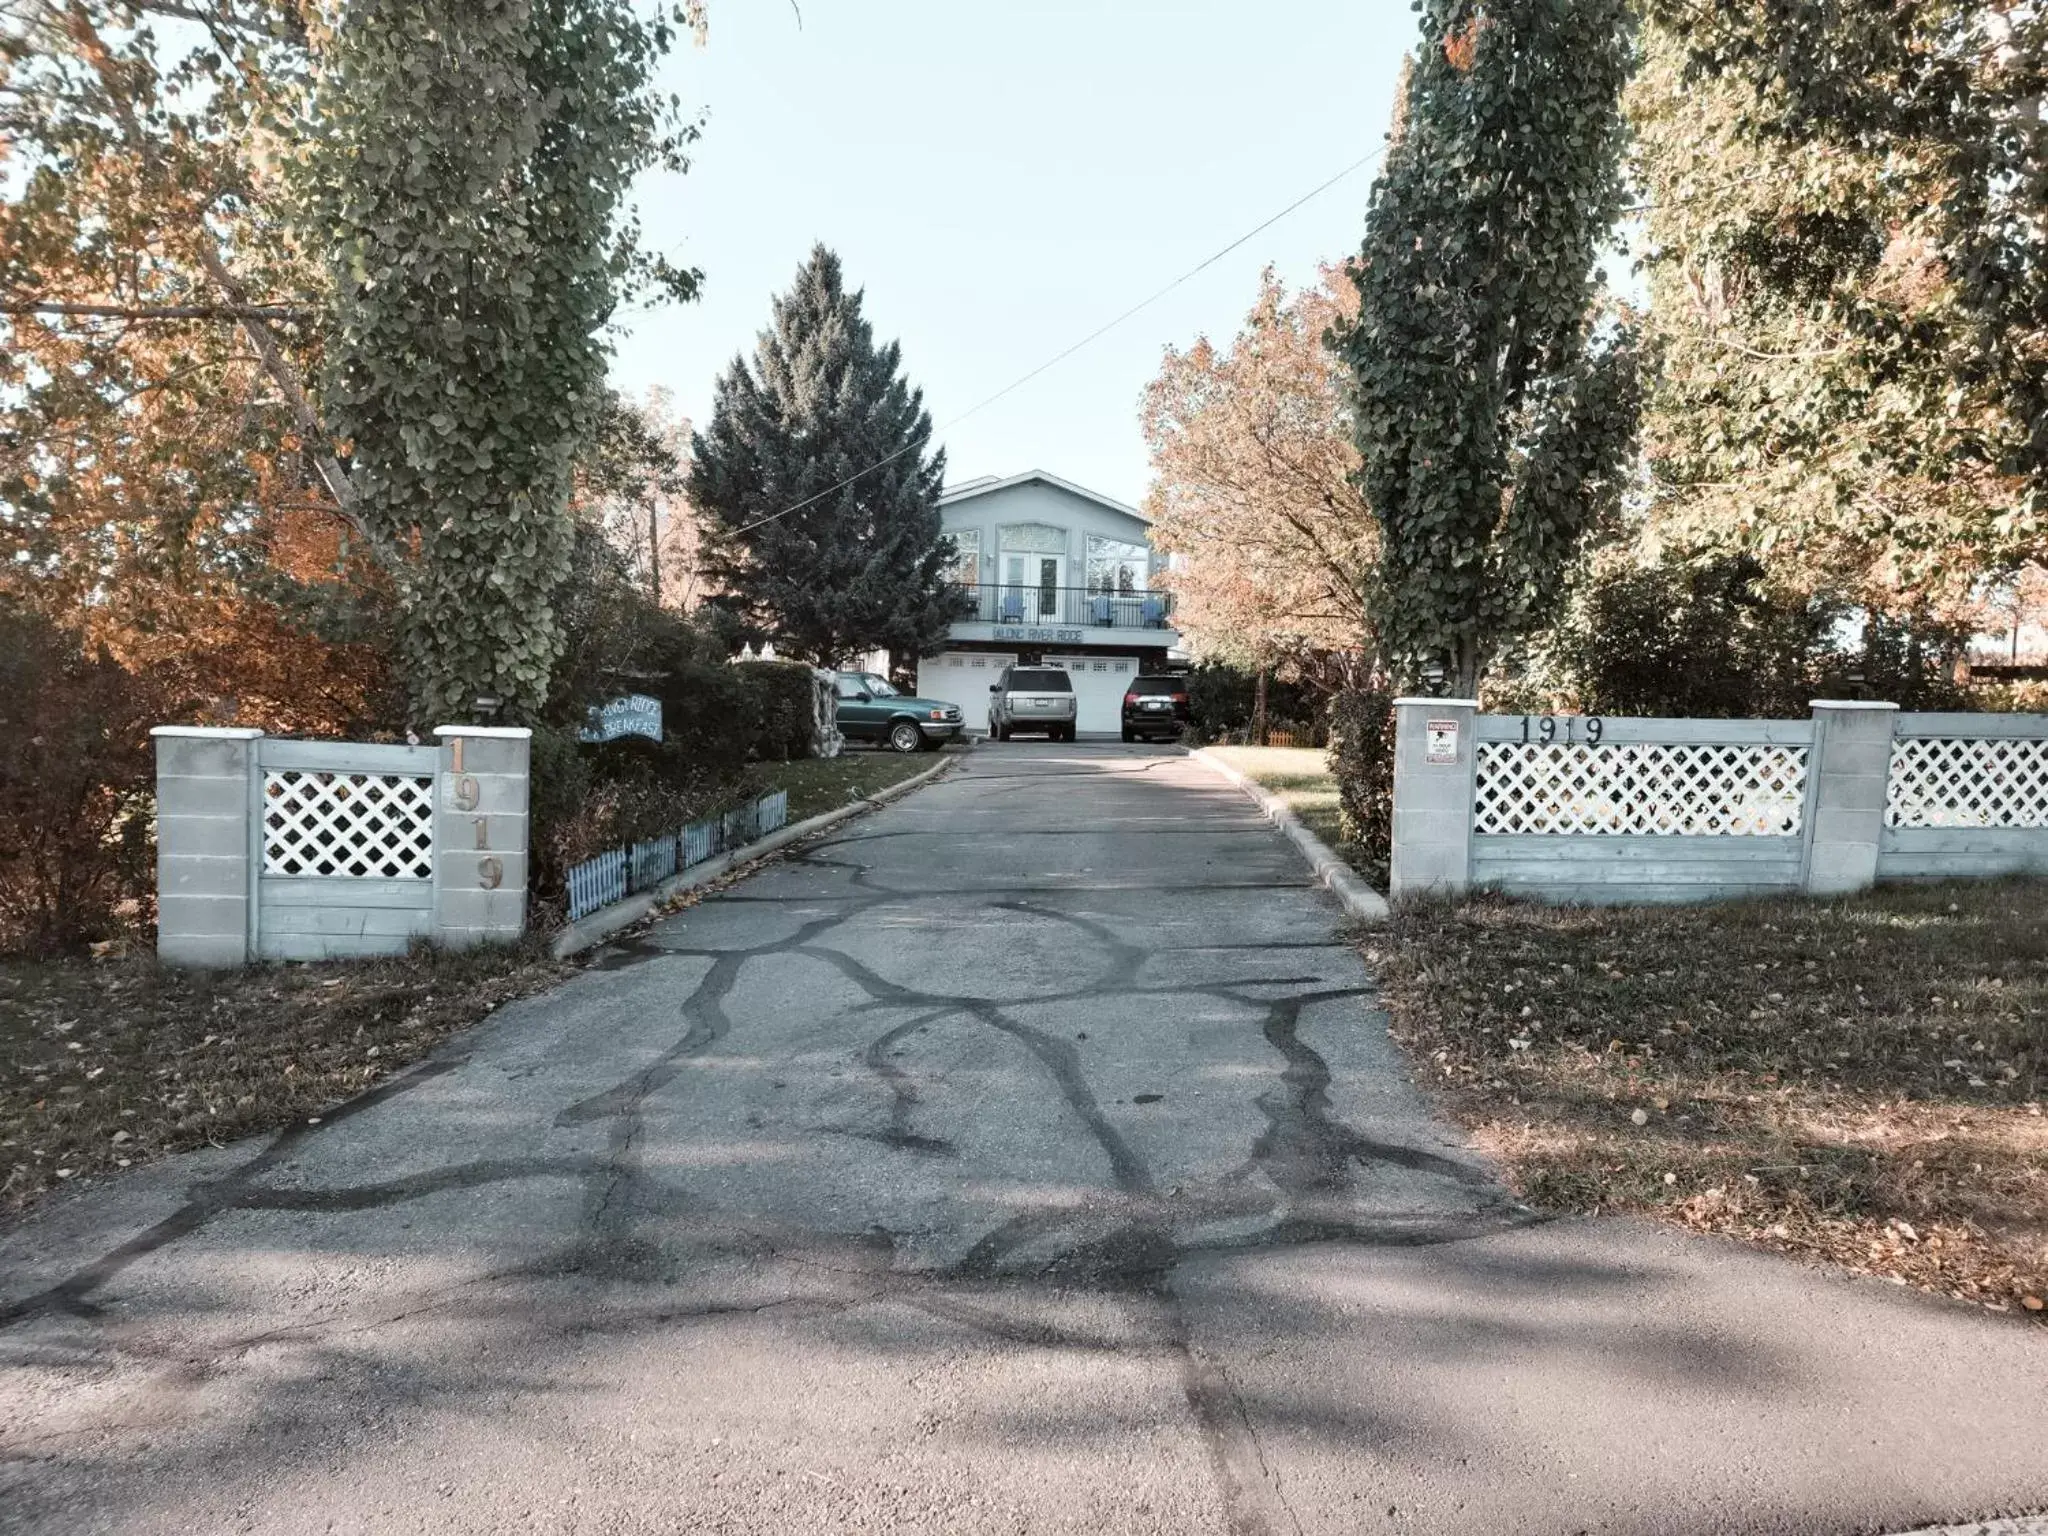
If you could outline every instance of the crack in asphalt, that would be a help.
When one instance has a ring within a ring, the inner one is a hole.
[[[1221,982],[1141,983],[1142,968],[1163,954],[1345,949],[1337,939],[1165,947],[1133,942],[1111,922],[1046,904],[1072,892],[1157,889],[1152,882],[893,890],[848,849],[903,833],[837,839],[784,855],[783,864],[839,877],[846,894],[718,894],[716,904],[827,907],[780,940],[738,948],[667,945],[654,932],[609,945],[590,969],[600,973],[692,958],[711,962],[676,1007],[682,1033],[633,1073],[560,1109],[551,1122],[558,1131],[604,1126],[604,1153],[474,1160],[360,1185],[295,1190],[261,1181],[307,1139],[464,1066],[467,1053],[440,1055],[324,1116],[320,1127],[293,1126],[224,1177],[194,1186],[173,1214],[46,1289],[0,1309],[0,1328],[52,1311],[90,1321],[101,1313],[90,1298],[136,1261],[233,1210],[359,1213],[449,1190],[552,1177],[584,1181],[581,1217],[568,1249],[486,1278],[497,1282],[559,1273],[632,1282],[654,1274],[660,1249],[635,1230],[658,1192],[665,1218],[726,1219],[644,1167],[648,1107],[735,1028],[725,1005],[750,965],[804,957],[830,967],[864,996],[851,1010],[910,1010],[858,1046],[855,1059],[885,1096],[879,1128],[811,1127],[922,1156],[955,1156],[953,1143],[917,1128],[926,1079],[895,1060],[914,1035],[944,1021],[966,1019],[1017,1043],[1103,1158],[1110,1186],[1079,1201],[1023,1210],[982,1234],[950,1265],[903,1267],[900,1235],[878,1226],[855,1238],[807,1229],[779,1236],[759,1218],[737,1216],[731,1231],[690,1231],[699,1248],[796,1266],[827,1279],[823,1292],[676,1306],[598,1306],[579,1316],[571,1331],[598,1333],[790,1310],[835,1312],[892,1300],[984,1335],[1035,1347],[1156,1353],[1172,1359],[1234,1536],[1259,1536],[1298,1521],[1266,1459],[1248,1408],[1220,1366],[1198,1354],[1172,1276],[1186,1258],[1319,1242],[1399,1246],[1462,1241],[1534,1221],[1480,1168],[1439,1153],[1374,1138],[1334,1115],[1329,1062],[1300,1036],[1305,1008],[1371,996],[1370,987],[1314,987],[1320,976],[1234,977]],[[1013,1010],[1119,996],[1209,998],[1246,1008],[1281,1066],[1276,1081],[1253,1100],[1266,1123],[1242,1165],[1210,1183],[1161,1192],[1154,1170],[1102,1108],[1077,1041],[1017,1018]],[[825,939],[866,912],[949,897],[1074,930],[1101,970],[1088,983],[1013,1000],[942,994],[895,982]],[[1092,1333],[1006,1312],[1003,1307],[1046,1286],[1128,1297],[1150,1313],[1137,1337]],[[1350,1181],[1384,1166],[1450,1181],[1465,1202],[1454,1212],[1361,1209]],[[275,1329],[221,1346],[215,1358],[286,1339],[302,1341],[386,1326],[452,1301],[414,1298],[375,1320]],[[1301,890],[1309,881],[1191,881],[1176,890]],[[1018,783],[1090,775],[1054,772],[964,776],[953,784]],[[1235,1233],[1203,1230],[1248,1220],[1262,1225]],[[1251,989],[1303,988],[1275,998]]]

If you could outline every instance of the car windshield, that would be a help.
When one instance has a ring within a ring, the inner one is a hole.
[[[1186,691],[1185,679],[1169,676],[1141,676],[1134,680],[1127,691],[1131,694],[1139,696],[1168,696]]]
[[[1069,676],[1063,670],[1018,670],[1012,674],[1010,687],[1015,691],[1032,692],[1072,692]]]
[[[877,698],[899,696],[898,691],[885,679],[875,674],[860,674],[853,679],[862,690]]]

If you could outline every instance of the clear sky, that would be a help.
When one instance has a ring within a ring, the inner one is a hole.
[[[677,50],[662,83],[708,117],[688,175],[647,179],[639,198],[647,243],[706,274],[698,303],[622,317],[613,382],[631,394],[660,383],[693,420],[708,414],[714,379],[737,351],[747,350],[815,239],[836,248],[880,338],[901,339],[906,369],[940,427],[1170,281],[1383,142],[1399,60],[1415,37],[1415,15],[1402,0],[802,0],[801,23],[788,0],[711,0],[708,45]],[[1081,353],[943,435],[951,480],[1040,468],[1135,504],[1148,481],[1136,403],[1165,346],[1236,331],[1268,261],[1296,285],[1358,246],[1372,167],[1353,174]]]

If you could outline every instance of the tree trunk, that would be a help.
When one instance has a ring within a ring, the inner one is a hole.
[[[1257,671],[1251,733],[1255,745],[1265,746],[1268,737],[1267,720],[1267,699],[1268,669],[1262,665]]]
[[[1478,694],[1480,662],[1479,648],[1475,636],[1461,636],[1456,646],[1454,685],[1453,695],[1460,699],[1476,699]]]
[[[648,515],[651,601],[657,610],[661,607],[661,578],[659,566],[659,504],[650,500]]]

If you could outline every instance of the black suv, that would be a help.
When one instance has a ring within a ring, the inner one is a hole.
[[[1122,740],[1127,743],[1153,736],[1169,739],[1178,739],[1190,718],[1187,678],[1180,675],[1161,674],[1140,676],[1134,679],[1127,689],[1122,702]]]

